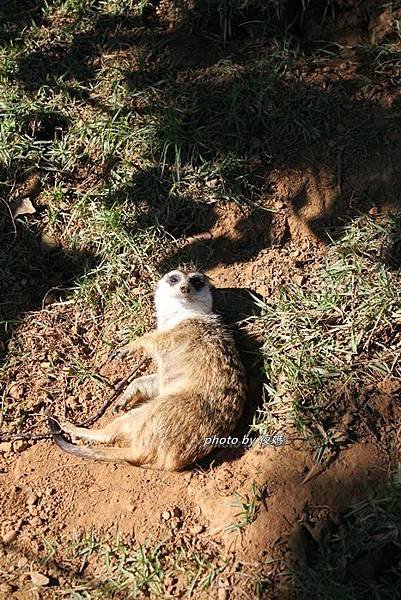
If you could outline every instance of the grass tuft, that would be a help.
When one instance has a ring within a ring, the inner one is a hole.
[[[362,600],[370,598],[389,600],[399,596],[399,583],[401,576],[400,562],[401,552],[401,534],[399,522],[401,503],[401,486],[399,480],[389,484],[385,488],[356,505],[344,518],[343,534],[333,537],[330,544],[320,545],[318,552],[318,556],[313,567],[305,566],[301,571],[293,571],[290,576],[292,590],[297,598],[324,598],[328,600],[337,600],[341,598],[352,600]]]
[[[341,238],[332,242],[323,265],[309,276],[307,283],[303,287],[290,283],[281,289],[277,298],[258,302],[262,312],[258,325],[265,338],[264,348],[265,368],[268,381],[265,385],[266,401],[253,428],[263,433],[282,428],[296,430],[304,436],[312,436],[320,444],[330,444],[330,432],[324,429],[330,407],[334,404],[339,412],[357,408],[356,401],[369,386],[378,380],[400,376],[401,281],[399,272],[391,268],[386,258],[392,241],[391,229],[399,231],[399,218],[390,219],[390,225],[365,216],[343,229]]]

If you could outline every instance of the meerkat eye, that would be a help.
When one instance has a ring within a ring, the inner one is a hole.
[[[196,291],[198,291],[205,286],[205,282],[201,277],[197,276],[190,278],[190,283],[192,284]]]
[[[178,283],[179,279],[180,278],[176,275],[171,275],[168,280],[171,285],[173,285],[177,283]]]

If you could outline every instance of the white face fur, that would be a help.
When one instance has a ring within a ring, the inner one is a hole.
[[[166,274],[159,282],[156,289],[155,300],[158,326],[158,330],[171,328],[183,320],[195,316],[212,313],[212,298],[211,287],[208,278],[203,274],[199,272],[184,272],[177,269]]]

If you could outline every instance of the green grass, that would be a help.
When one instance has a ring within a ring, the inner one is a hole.
[[[72,263],[67,268],[61,259],[57,272],[62,275],[58,286],[74,292],[74,301],[91,312],[101,306],[106,313],[124,312],[124,321],[132,317],[134,331],[142,331],[148,321],[139,315],[150,312],[145,300],[133,297],[131,291],[142,281],[150,288],[168,259],[172,265],[179,263],[179,240],[192,232],[203,231],[214,218],[214,204],[222,199],[241,204],[258,202],[257,174],[251,164],[255,157],[255,139],[260,154],[269,157],[271,140],[287,135],[289,148],[326,135],[328,126],[322,115],[329,110],[326,100],[317,89],[309,91],[310,99],[303,98],[302,86],[297,95],[286,94],[279,76],[289,70],[294,58],[292,51],[277,49],[269,58],[250,59],[240,66],[217,44],[213,50],[216,64],[210,68],[182,69],[186,76],[178,82],[177,57],[162,35],[147,31],[138,20],[145,2],[133,9],[130,3],[74,1],[50,3],[34,15],[37,23],[29,21],[4,43],[0,51],[0,150],[1,194],[9,202],[19,197],[21,187],[31,174],[39,175],[41,187],[37,216],[17,219],[18,245],[11,266],[4,255],[0,260],[0,265],[7,281],[20,271],[28,253],[41,264],[40,282],[34,281],[40,298],[40,289],[48,288],[54,272],[53,256],[44,256],[35,240],[44,232],[54,237],[62,255]],[[6,298],[0,301],[5,316],[2,336],[6,341],[21,312],[38,305],[16,295],[13,307]],[[14,243],[9,230],[9,215],[3,203],[1,217],[5,247]],[[277,114],[272,101],[278,93],[288,98]],[[121,59],[121,50],[128,45],[133,49]],[[34,283],[28,269],[27,285]],[[288,113],[295,127],[288,128]],[[155,62],[152,52],[156,51],[160,58]],[[124,14],[131,19],[125,27]],[[196,261],[196,254],[184,257]]]
[[[265,498],[265,490],[261,489],[254,480],[252,483],[252,488],[250,493],[243,496],[236,494],[234,506],[238,507],[239,511],[235,516],[235,521],[226,527],[227,531],[234,531],[239,532],[247,526],[254,522],[260,509],[261,504]]]
[[[165,538],[158,542],[150,540],[144,544],[138,544],[132,539],[117,534],[106,536],[100,532],[91,529],[86,531],[73,534],[70,540],[57,538],[43,538],[44,552],[42,558],[30,557],[28,570],[37,570],[43,574],[47,574],[52,580],[51,586],[40,591],[47,597],[60,597],[65,595],[76,600],[82,600],[92,598],[137,598],[148,597],[157,598],[176,597],[186,593],[202,598],[206,598],[215,593],[219,578],[223,579],[233,570],[232,558],[223,559],[212,545],[196,540],[177,539],[177,535],[166,532]],[[3,570],[0,566],[2,580],[14,585],[23,572],[27,570],[26,563],[11,570],[10,563]],[[25,554],[18,547],[9,549],[8,559],[17,563]],[[243,565],[240,576],[244,578],[250,577],[250,570]]]
[[[262,433],[285,428],[315,439],[319,447],[318,459],[326,449],[349,441],[349,434],[341,429],[341,414],[351,410],[359,410],[358,399],[369,385],[385,378],[400,378],[400,349],[397,336],[401,321],[401,276],[389,264],[394,247],[394,241],[399,234],[399,218],[379,221],[365,216],[343,229],[340,239],[332,242],[321,267],[310,273],[304,286],[289,284],[280,289],[278,297],[265,302],[258,301],[262,314],[256,325],[265,338],[263,350],[267,377],[265,405],[253,427]]]
[[[190,590],[194,593],[208,593],[213,587],[218,576],[231,567],[230,563],[211,554],[210,549],[191,548],[185,541],[178,542],[168,539],[153,545],[146,544],[138,546],[117,535],[107,542],[101,534],[91,531],[81,534],[76,534],[67,550],[68,559],[62,558],[62,568],[75,570],[78,566],[82,579],[76,577],[71,589],[72,597],[77,598],[96,597],[120,597],[123,593],[128,598],[142,597],[149,594],[153,597],[164,597],[175,592],[170,588],[172,580],[177,585],[176,592],[181,594],[183,590]],[[50,560],[59,560],[56,545],[48,543]]]

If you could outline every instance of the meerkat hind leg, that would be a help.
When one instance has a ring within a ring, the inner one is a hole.
[[[150,375],[145,375],[137,378],[129,384],[115,404],[114,409],[115,412],[127,406],[129,403],[136,404],[153,398],[159,394],[159,386],[158,377],[155,373]]]
[[[60,424],[61,428],[64,432],[69,434],[72,438],[79,439],[86,441],[92,441],[102,443],[111,443],[115,440],[121,438],[131,438],[130,434],[137,417],[136,413],[140,411],[140,407],[116,418],[110,423],[103,428],[95,429],[86,428],[82,427],[78,427],[67,421],[61,421]]]

